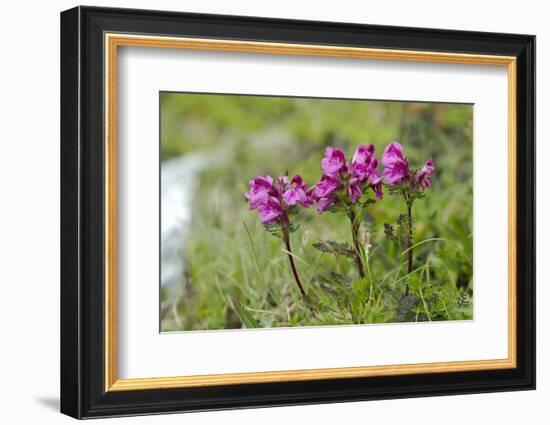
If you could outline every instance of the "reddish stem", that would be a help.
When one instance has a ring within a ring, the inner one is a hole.
[[[352,238],[355,254],[355,261],[359,276],[363,279],[365,276],[361,254],[359,240],[359,227],[360,223],[357,221],[355,213],[352,208],[349,216],[351,223],[351,228]]]
[[[413,230],[412,207],[412,203],[409,201],[407,201],[408,228],[407,248],[408,256],[408,274],[412,273],[413,269],[413,247],[412,249],[413,241]],[[406,290],[405,294],[408,295],[409,291],[409,286],[407,282]]]
[[[303,299],[306,300],[307,296],[300,279],[298,274],[294,260],[290,243],[290,237],[288,232],[289,231],[285,229],[283,236],[283,240],[284,240],[289,260],[294,277]]]

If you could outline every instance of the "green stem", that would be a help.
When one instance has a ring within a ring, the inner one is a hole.
[[[430,314],[426,303],[421,289],[419,289],[419,293],[424,309],[428,319],[430,322],[432,321],[431,316]]]
[[[351,224],[351,228],[352,238],[355,254],[355,262],[360,278],[365,278],[365,276],[361,254],[361,250],[359,242],[359,231],[360,223],[357,219],[355,212],[352,207],[350,211],[349,216]]]

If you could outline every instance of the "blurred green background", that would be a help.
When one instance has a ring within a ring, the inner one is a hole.
[[[182,238],[181,248],[171,260],[177,272],[176,279],[161,288],[161,330],[165,331],[360,323],[425,320],[472,319],[472,105],[402,102],[174,93],[162,92],[161,97],[161,169],[188,167],[195,177],[171,185],[186,185],[187,221],[176,235]],[[405,259],[399,247],[384,236],[384,223],[394,223],[405,208],[403,201],[386,193],[383,200],[371,206],[361,228],[371,234],[370,266],[376,281],[373,287],[355,289],[379,294],[377,301],[367,303],[359,296],[361,316],[349,314],[323,285],[322,276],[337,268],[336,259],[311,247],[317,238],[349,242],[349,224],[343,216],[327,213],[318,216],[313,207],[298,215],[299,230],[292,235],[293,247],[306,289],[326,305],[315,315],[304,305],[296,288],[280,241],[265,231],[255,211],[249,211],[243,197],[250,179],[257,175],[300,174],[311,187],[321,176],[320,161],[327,146],[341,146],[350,160],[359,143],[374,144],[379,160],[386,144],[394,140],[401,141],[412,168],[419,168],[431,156],[437,169],[425,198],[414,204],[414,242],[437,238],[415,248],[415,268],[422,268],[415,276],[402,277]],[[404,306],[402,293],[405,279],[409,281],[417,298],[408,300],[411,306]]]

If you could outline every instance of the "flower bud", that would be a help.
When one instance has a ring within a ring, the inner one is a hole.
[[[366,252],[367,256],[372,245],[371,244],[371,234],[368,232],[363,232],[361,238],[361,240],[365,250],[365,254]]]

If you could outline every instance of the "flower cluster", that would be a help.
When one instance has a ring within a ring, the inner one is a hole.
[[[391,142],[385,149],[382,158],[382,165],[384,166],[383,177],[388,184],[396,186],[405,182],[409,184],[410,188],[421,190],[431,187],[430,182],[435,169],[432,159],[428,159],[420,170],[416,172],[409,168],[408,160],[403,155],[403,149],[401,144],[397,142]]]
[[[274,180],[271,176],[258,176],[249,182],[250,190],[244,194],[250,209],[257,209],[263,224],[277,223],[288,224],[288,216],[296,211],[298,205],[306,208],[315,203],[317,212],[321,213],[334,207],[348,207],[356,203],[366,192],[369,188],[373,190],[377,199],[383,199],[382,187],[383,179],[389,186],[404,187],[410,191],[421,191],[431,187],[430,182],[435,169],[432,159],[428,159],[420,170],[411,170],[408,161],[403,155],[403,146],[397,142],[392,142],[386,146],[382,156],[383,171],[381,176],[377,171],[378,163],[374,146],[361,144],[356,150],[351,161],[347,161],[343,150],[335,147],[328,147],[321,162],[323,173],[319,182],[311,190],[298,174],[291,179],[284,175]]]
[[[325,150],[325,155],[321,162],[323,173],[320,182],[316,184],[312,192],[312,197],[315,201],[317,210],[320,213],[333,207],[349,206],[351,204],[355,204],[364,193],[367,188],[372,188],[378,199],[382,199],[382,177],[378,175],[377,169],[378,163],[373,145],[366,146],[362,144],[357,149],[351,161],[346,161],[344,152],[340,148],[329,147]]]
[[[284,243],[295,281],[304,301],[308,301],[308,296],[301,282],[291,249],[290,234],[298,228],[291,223],[291,216],[297,213],[300,207],[307,208],[315,202],[317,212],[321,213],[327,210],[345,212],[351,223],[352,248],[338,247],[354,259],[359,277],[365,279],[364,257],[370,246],[369,242],[360,243],[361,211],[375,200],[369,198],[362,202],[358,202],[371,188],[378,200],[383,198],[382,186],[384,179],[390,192],[403,197],[406,201],[408,233],[407,239],[408,271],[412,272],[413,249],[412,206],[414,200],[423,197],[423,190],[428,188],[435,169],[433,162],[430,158],[420,170],[410,169],[407,158],[403,157],[403,147],[397,142],[392,142],[385,149],[381,161],[384,168],[381,176],[377,171],[378,165],[374,146],[361,144],[356,150],[350,162],[346,159],[343,149],[328,146],[321,162],[322,174],[320,181],[311,189],[304,183],[300,175],[296,175],[290,179],[285,175],[274,180],[271,176],[257,176],[249,182],[249,191],[244,194],[251,210],[257,209],[262,222],[267,230],[274,235],[281,238]],[[334,242],[332,246],[340,246]]]
[[[263,224],[268,224],[277,223],[283,225],[289,225],[288,218],[290,214],[294,213],[298,205],[306,208],[310,206],[313,202],[310,196],[308,187],[302,180],[301,175],[295,175],[291,180],[286,176],[281,176],[275,180],[270,176],[258,176],[249,182],[250,190],[244,194],[246,199],[249,204],[249,209],[257,209],[260,217]]]
[[[391,142],[385,149],[382,158],[382,163],[384,167],[383,175],[385,180],[390,187],[390,192],[398,196],[403,197],[406,203],[407,211],[406,219],[407,229],[407,267],[408,273],[412,273],[413,269],[413,221],[412,210],[413,204],[416,199],[421,199],[424,195],[424,190],[431,187],[430,181],[433,175],[435,168],[432,159],[428,159],[420,170],[410,169],[407,158],[403,157],[403,149],[400,143],[396,142]],[[409,294],[409,286],[407,283],[405,295]],[[391,233],[391,226],[389,229]]]

